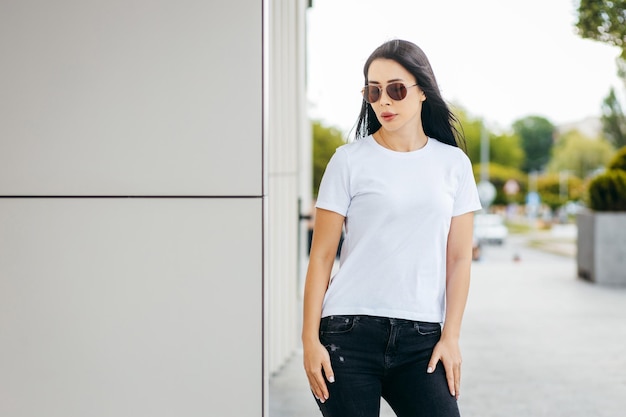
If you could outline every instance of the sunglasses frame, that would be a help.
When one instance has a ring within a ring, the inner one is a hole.
[[[406,98],[408,94],[408,89],[414,87],[418,85],[417,83],[409,86],[402,82],[397,81],[387,84],[384,88],[386,93],[389,98],[395,101],[400,101]],[[363,100],[369,104],[373,104],[379,101],[382,97],[383,86],[378,84],[367,84],[362,88],[361,92]],[[404,91],[403,96],[399,98],[394,98],[395,92],[397,90],[392,90],[391,89],[392,93],[390,93],[389,87],[400,84],[404,89],[399,91]],[[368,99],[370,95],[368,89],[372,87],[378,88],[378,98],[372,102]]]

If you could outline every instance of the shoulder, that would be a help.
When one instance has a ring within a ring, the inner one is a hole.
[[[460,148],[456,146],[452,146],[441,142],[437,139],[431,138],[431,143],[428,145],[431,146],[433,151],[434,152],[441,157],[451,160],[451,162],[464,163],[471,163],[469,158],[467,154]]]
[[[342,151],[350,154],[352,153],[361,152],[365,150],[370,149],[370,142],[374,139],[371,135],[364,138],[358,139],[353,140],[337,148],[337,150],[342,150]]]
[[[334,158],[344,160],[357,160],[365,155],[367,155],[372,152],[373,148],[369,142],[374,139],[369,136],[368,137],[352,141],[338,147],[335,152]]]
[[[449,171],[460,177],[464,177],[473,175],[472,163],[469,157],[463,149],[440,142],[436,140],[432,140],[432,148],[433,152],[430,154],[433,161],[444,169]]]

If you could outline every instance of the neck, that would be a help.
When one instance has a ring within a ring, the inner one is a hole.
[[[390,132],[381,127],[373,136],[378,143],[384,147],[397,152],[411,152],[423,148],[426,144],[428,140],[427,136],[423,131],[405,135],[398,132]]]

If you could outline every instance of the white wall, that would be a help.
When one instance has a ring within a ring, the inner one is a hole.
[[[0,57],[2,65],[0,110],[2,150],[0,154],[0,192],[5,195],[127,195],[261,196],[262,192],[262,8],[259,0],[240,0],[220,3],[192,0],[155,2],[148,0],[117,0],[97,2],[23,0],[0,2]]]
[[[260,201],[256,199],[163,199],[19,199],[0,199],[0,415],[9,417],[130,416],[259,416],[262,406],[261,375],[261,242]],[[239,217],[238,229],[223,219]]]
[[[302,0],[277,0],[271,3],[269,14],[269,44],[266,56],[268,68],[268,107],[269,184],[268,188],[269,220],[268,254],[269,258],[269,310],[268,314],[269,336],[269,374],[276,373],[299,345],[300,334],[299,282],[303,261],[298,262],[306,245],[306,224],[299,220],[299,199],[302,205],[301,210],[305,215],[310,208],[311,184],[311,128],[306,113],[305,84],[305,21],[307,2]],[[297,240],[299,235],[302,239],[301,244]]]
[[[304,2],[240,0],[230,2],[119,0],[97,2],[24,0],[0,2],[0,283],[0,416],[57,416],[259,416],[267,414],[267,374],[284,362],[296,345],[297,201],[305,192],[298,162],[310,149],[299,145],[308,131],[304,114],[303,65]]]

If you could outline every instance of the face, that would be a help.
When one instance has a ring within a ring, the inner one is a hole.
[[[414,131],[421,128],[421,113],[422,103],[426,98],[424,93],[416,83],[415,77],[396,61],[387,59],[375,59],[368,69],[368,85],[383,87],[374,93],[379,92],[379,98],[371,105],[382,127],[389,131],[404,129]],[[406,88],[406,98],[398,100],[401,88],[395,88],[391,95],[397,99],[390,97],[387,90],[387,86],[393,83],[402,83]]]

